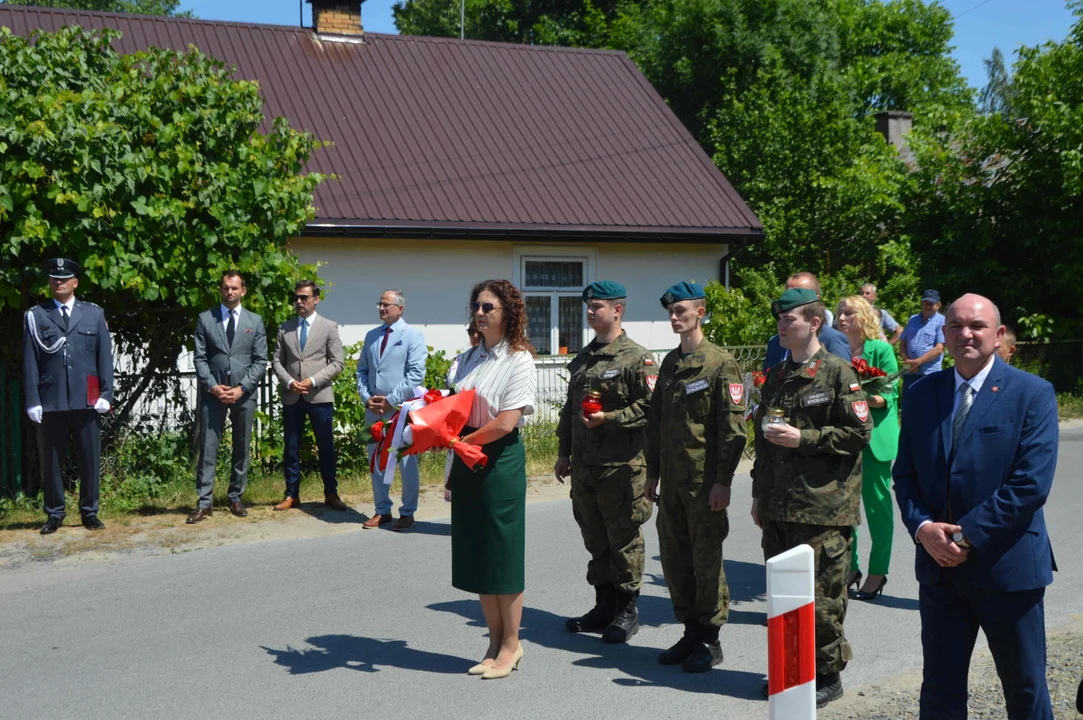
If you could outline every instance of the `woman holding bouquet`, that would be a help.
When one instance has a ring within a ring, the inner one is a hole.
[[[481,446],[489,462],[472,471],[456,456],[450,472],[452,515],[452,585],[458,589],[478,594],[489,632],[489,647],[482,661],[467,672],[488,679],[504,678],[517,668],[524,652],[518,638],[522,613],[525,569],[525,515],[526,493],[525,453],[519,429],[534,410],[536,383],[533,350],[526,334],[526,306],[519,291],[507,280],[488,280],[473,286],[469,305],[481,339],[479,344],[458,357],[450,385],[457,392],[473,389],[477,394],[461,441]]]
[[[854,599],[868,601],[881,594],[886,583],[890,560],[894,521],[894,506],[891,491],[891,465],[896,456],[899,436],[896,383],[898,368],[894,350],[887,342],[880,340],[879,320],[870,304],[862,296],[849,296],[839,302],[836,313],[839,329],[848,337],[851,354],[866,394],[874,426],[870,442],[862,453],[862,498],[865,509],[871,546],[868,561],[868,575],[859,591],[851,595]],[[859,568],[857,532],[855,527],[853,536],[851,566],[848,585],[861,584],[862,574]],[[885,374],[875,373],[874,368]]]

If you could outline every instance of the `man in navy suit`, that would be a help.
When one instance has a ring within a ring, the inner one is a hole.
[[[820,342],[830,353],[839,357],[848,363],[852,362],[848,341],[845,335],[832,327],[834,323],[830,311],[826,309],[827,317],[827,323],[821,328],[819,336]],[[762,370],[766,371],[778,363],[789,358],[789,351],[781,346],[779,336],[776,334],[769,339]],[[810,289],[820,295],[821,289],[816,275],[810,272],[799,272],[790,276],[785,285],[785,289],[798,288]]]
[[[949,307],[944,334],[956,367],[934,373],[916,382],[905,395],[899,453],[893,472],[896,494],[904,523],[915,540],[924,665],[919,714],[922,720],[967,718],[967,674],[979,627],[985,632],[1003,687],[1009,720],[1051,720],[1053,716],[1045,676],[1044,591],[1051,582],[1055,564],[1042,509],[1052,487],[1058,447],[1057,403],[1051,384],[1007,365],[995,355],[1004,333],[997,307],[983,296],[965,295]]]

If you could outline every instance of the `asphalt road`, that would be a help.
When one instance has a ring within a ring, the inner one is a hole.
[[[585,611],[594,598],[584,581],[586,555],[566,500],[531,505],[528,512],[527,585],[522,670],[502,681],[484,681],[464,674],[488,646],[477,598],[451,588],[448,521],[418,523],[409,535],[373,530],[328,537],[227,546],[165,556],[121,559],[60,568],[42,563],[0,573],[0,718],[317,718],[366,716],[440,718],[767,717],[767,706],[759,694],[766,663],[765,585],[757,532],[747,514],[749,478],[736,481],[726,565],[733,601],[729,624],[721,633],[726,662],[708,674],[688,675],[656,663],[656,653],[679,638],[657,558],[657,539],[652,522],[647,534],[650,555],[640,607],[643,628],[628,646],[605,646],[594,636],[571,635],[562,628],[565,617]],[[893,571],[885,595],[878,604],[852,603],[846,626],[856,656],[843,677],[848,693],[921,665],[912,544],[897,521]],[[1083,429],[1063,430],[1057,479],[1046,513],[1061,571],[1047,595],[1048,626],[1054,627],[1083,612],[1083,589],[1075,560],[1083,549],[1079,468],[1083,466]]]

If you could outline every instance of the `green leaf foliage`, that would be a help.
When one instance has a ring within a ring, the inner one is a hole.
[[[70,257],[84,266],[77,295],[103,306],[120,355],[128,356],[142,375],[119,398],[121,418],[151,383],[153,373],[171,370],[191,336],[197,313],[217,301],[220,273],[234,267],[247,277],[246,307],[264,316],[270,332],[290,314],[288,298],[297,277],[314,277],[317,269],[302,265],[286,246],[314,214],[312,193],[322,176],[302,171],[317,143],[312,136],[292,130],[282,117],[265,125],[258,84],[232,78],[232,69],[192,49],[185,53],[156,49],[120,56],[109,45],[115,31],[87,32],[73,26],[54,33],[35,33],[28,39],[0,30],[0,263],[0,326],[6,337],[20,337],[21,312],[48,294],[40,268],[45,257]],[[19,347],[13,342],[2,350],[5,364],[17,371]]]
[[[26,6],[83,10],[118,13],[130,13],[146,15],[175,16],[182,17],[195,17],[191,10],[177,12],[180,5],[180,0],[4,0],[3,4],[19,6]]]

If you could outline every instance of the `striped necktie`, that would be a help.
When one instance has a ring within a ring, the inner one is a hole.
[[[953,422],[952,431],[952,444],[953,452],[957,446],[961,436],[962,430],[972,406],[973,398],[973,389],[969,383],[964,383],[959,387],[962,394]]]

